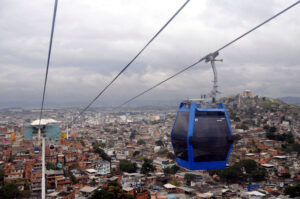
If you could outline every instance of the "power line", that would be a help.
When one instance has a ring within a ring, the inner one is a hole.
[[[39,121],[39,126],[40,126],[43,110],[45,97],[46,89],[48,74],[49,67],[51,54],[52,46],[53,37],[54,33],[55,22],[57,9],[58,0],[55,0],[53,16],[52,23],[51,33],[50,38],[48,54],[47,62],[46,71],[45,77],[43,90],[42,101],[40,112]]]
[[[212,53],[209,54],[201,58],[200,60],[189,66],[174,74],[168,78],[155,85],[148,89],[133,97],[116,107],[115,109],[119,108],[124,105],[125,105],[139,97],[145,94],[164,83],[173,78],[184,72],[189,69],[193,67],[204,60],[205,60],[210,56],[226,48],[234,43],[247,35],[265,24],[269,22],[280,15],[287,11],[293,7],[300,3],[300,1],[298,1],[296,2],[268,19],[251,29],[235,39],[231,41]]]
[[[256,26],[250,30],[238,37],[225,45],[217,50],[216,51],[216,52],[220,51],[234,43],[250,33],[267,23],[277,17],[293,7],[300,3],[300,1],[298,1],[296,2],[285,9],[276,14],[263,22],[260,24]]]
[[[102,91],[85,107],[79,114],[79,115],[75,117],[75,119],[70,123],[72,123],[81,115],[99,98],[108,88],[129,66],[136,60],[139,56],[150,44],[168,25],[177,15],[189,2],[191,0],[187,0],[176,12],[162,27],[150,40],[137,54],[120,72],[112,79],[110,83],[106,85]]]
[[[196,65],[202,61],[204,60],[202,59],[200,59],[200,60],[187,67],[171,76],[163,81],[155,85],[139,94],[123,103],[115,108],[116,109],[126,104],[143,95],[153,89],[159,86],[167,81],[180,74]]]

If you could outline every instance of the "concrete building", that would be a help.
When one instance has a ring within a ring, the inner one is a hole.
[[[46,136],[48,139],[53,140],[59,140],[60,138],[60,124],[58,121],[51,119],[42,119],[40,123],[38,119],[34,121],[30,124],[28,124],[24,125],[24,140],[38,140],[38,132],[39,126],[41,129],[41,136]]]
[[[106,161],[101,161],[97,163],[96,163],[95,167],[97,171],[98,174],[102,175],[106,175],[110,173],[110,162]]]
[[[243,96],[244,98],[251,97],[249,98],[253,97],[252,92],[251,90],[246,90],[244,91],[243,92]]]

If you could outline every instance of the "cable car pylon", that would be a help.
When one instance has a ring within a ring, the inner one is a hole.
[[[210,94],[210,96],[212,99],[212,103],[216,103],[216,97],[217,93],[221,93],[218,90],[218,84],[217,71],[215,65],[215,61],[218,61],[223,62],[223,59],[218,59],[220,60],[214,59],[220,54],[217,52],[214,53],[209,55],[205,58],[205,63],[210,62],[211,64],[214,76],[213,84],[213,88]]]
[[[224,61],[215,59],[219,55],[218,51],[205,56],[205,62],[210,62],[211,64],[214,76],[212,91],[207,95],[202,95],[200,99],[185,100],[180,103],[171,134],[171,141],[175,153],[176,161],[178,165],[191,170],[195,170],[218,169],[225,168],[232,147],[233,141],[232,137],[233,135],[228,116],[223,103],[216,103],[216,96],[218,92],[218,83],[217,72],[215,64],[215,61]],[[207,96],[211,98],[211,101],[207,101]]]

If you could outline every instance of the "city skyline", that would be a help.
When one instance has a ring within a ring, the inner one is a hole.
[[[57,104],[63,106],[73,105],[80,106],[86,105],[136,53],[181,5],[185,1],[146,1],[142,3],[137,1],[126,3],[120,1],[116,2],[71,1],[59,2],[53,44],[53,51],[50,67],[45,106],[52,106]],[[224,2],[200,1],[191,1],[177,17],[122,76],[115,83],[94,106],[99,106],[116,101],[121,102],[148,88],[194,62],[288,6],[295,1],[265,1],[260,4],[251,1],[241,2],[228,1]],[[218,58],[224,59],[223,63],[216,63],[219,74],[221,97],[241,92],[246,89],[250,89],[258,95],[272,97],[299,96],[300,91],[299,72],[299,41],[297,37],[300,32],[300,20],[297,16],[298,6],[289,11],[221,53]],[[39,106],[41,98],[43,81],[52,14],[53,2],[49,1],[44,2],[34,1],[25,3],[17,1],[1,1],[0,38],[0,90],[1,96],[0,107],[19,106]],[[212,72],[209,64],[202,63],[139,99],[141,101],[170,101],[197,97],[204,93],[208,93],[212,86]]]

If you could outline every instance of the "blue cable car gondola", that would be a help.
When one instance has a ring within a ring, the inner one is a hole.
[[[218,104],[219,108],[198,108],[199,104],[191,101],[192,102],[182,102],[179,107],[171,135],[171,139],[176,159],[178,165],[191,170],[201,170],[225,168],[232,146],[232,132],[226,111],[223,104]]]
[[[175,155],[177,164],[191,170],[197,170],[216,169],[225,168],[233,143],[232,131],[230,123],[223,103],[216,104],[215,101],[217,92],[217,75],[214,63],[218,52],[206,56],[206,62],[210,61],[214,72],[214,84],[213,89],[209,95],[212,97],[212,102],[204,102],[204,100],[188,100],[181,102],[177,114],[171,133],[171,140]]]
[[[34,149],[34,154],[39,154],[40,152],[40,147],[39,146],[35,146]]]

